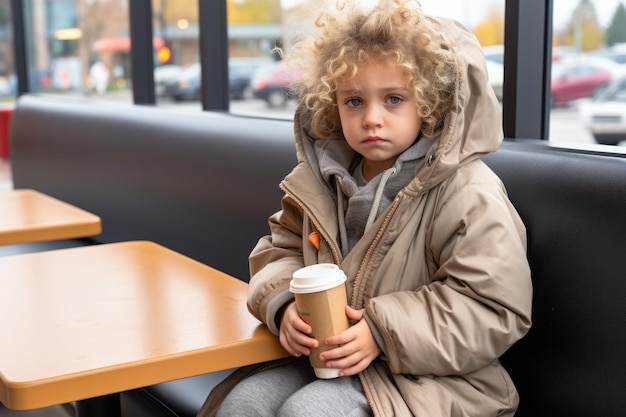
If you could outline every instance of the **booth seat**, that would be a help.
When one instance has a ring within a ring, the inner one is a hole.
[[[280,208],[281,193],[277,184],[296,163],[292,121],[253,118],[213,112],[187,112],[149,107],[25,95],[19,99],[11,124],[11,158],[14,188],[34,188],[101,216],[104,233],[91,238],[0,248],[0,255],[72,246],[141,239],[152,240],[230,274],[244,281],[249,280],[247,258],[257,239],[268,232],[267,217]],[[624,358],[626,343],[626,158],[622,155],[560,150],[541,143],[507,140],[497,152],[484,157],[484,161],[501,177],[526,226],[528,235],[528,253],[534,287],[533,326],[527,336],[505,353],[502,359],[520,393],[521,401],[517,416],[616,417],[626,410]],[[193,417],[212,388],[230,372],[224,371],[137,389],[121,395],[125,415],[135,417],[150,416]]]

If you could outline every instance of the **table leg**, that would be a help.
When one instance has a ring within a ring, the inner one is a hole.
[[[76,417],[121,417],[121,407],[119,394],[118,393],[82,400],[76,402]]]

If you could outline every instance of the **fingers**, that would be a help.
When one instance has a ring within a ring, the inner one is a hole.
[[[363,358],[362,360],[358,361],[351,366],[343,367],[339,364],[328,364],[327,366],[332,368],[336,368],[340,369],[339,374],[341,376],[350,376],[355,375],[361,372],[367,368],[372,361],[367,358]]]
[[[341,369],[340,375],[353,375],[365,369],[381,352],[372,335],[368,325],[365,321],[360,321],[347,330],[335,336],[327,338],[325,342],[328,345],[338,345],[338,347],[331,349],[320,354],[320,358],[325,362],[327,367],[337,368]]]
[[[298,357],[304,355],[310,355],[311,349],[319,345],[318,341],[308,335],[313,331],[307,323],[302,320],[298,314],[294,304],[293,303],[285,309],[281,323],[279,335],[279,341],[286,351],[292,355]]]
[[[346,314],[349,320],[358,321],[362,319],[365,309],[357,310],[354,309],[349,306],[346,306]]]
[[[292,302],[285,310],[281,324],[281,328],[284,325],[290,326],[297,331],[307,334],[311,334],[312,330],[311,326],[303,320],[298,313],[297,308],[295,302]]]
[[[370,352],[365,350],[360,350],[352,351],[349,349],[343,349],[344,347],[331,350],[333,354],[337,353],[337,358],[330,359],[325,361],[325,365],[330,368],[336,368],[341,369],[340,374],[341,376],[354,375],[364,370],[375,359],[378,354],[374,352]],[[319,356],[324,359],[330,351],[328,351]],[[350,353],[345,354],[346,350]]]
[[[281,344],[290,355],[297,357],[304,355],[310,355],[310,349],[293,338],[292,338],[288,332],[281,331],[279,336],[279,340]]]

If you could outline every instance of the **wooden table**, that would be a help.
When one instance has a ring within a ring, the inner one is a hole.
[[[92,236],[101,233],[101,221],[99,217],[79,208],[37,191],[28,189],[16,189],[14,190],[0,192],[0,245],[38,242],[50,240],[63,239]]]
[[[134,241],[25,254],[0,258],[0,400],[9,408],[25,410],[96,397],[163,382],[265,361],[287,356],[276,337],[246,310],[248,284],[152,242]]]

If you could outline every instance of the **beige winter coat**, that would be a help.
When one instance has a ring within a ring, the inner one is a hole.
[[[526,253],[525,228],[507,196],[503,184],[479,158],[497,149],[502,139],[500,106],[488,82],[482,52],[474,37],[466,29],[451,21],[441,19],[442,31],[456,40],[460,65],[458,96],[442,135],[434,141],[425,158],[426,163],[411,183],[402,191],[344,259],[338,247],[337,209],[333,197],[319,182],[304,152],[305,141],[314,140],[308,131],[305,113],[296,113],[295,125],[298,165],[280,184],[285,193],[282,210],[270,218],[271,235],[261,239],[250,256],[251,278],[248,308],[276,334],[275,314],[291,297],[288,287],[293,271],[305,265],[323,262],[337,263],[346,272],[349,305],[357,309],[365,308],[368,320],[384,343],[381,356],[359,375],[375,416],[512,416],[517,407],[518,395],[511,379],[497,359],[530,328],[532,288]],[[307,239],[314,230],[322,236],[319,251]]]

